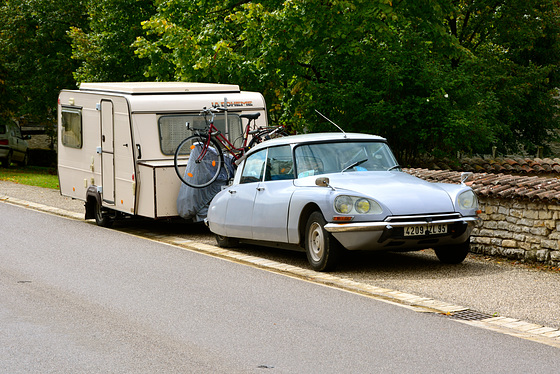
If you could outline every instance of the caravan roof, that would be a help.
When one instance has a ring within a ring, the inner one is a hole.
[[[80,86],[80,91],[100,91],[130,94],[145,94],[184,93],[208,93],[212,92],[221,93],[239,93],[240,89],[238,85],[203,83],[179,82],[106,82],[102,83],[82,83]]]
[[[117,96],[124,96],[129,104],[130,113],[165,113],[191,111],[198,111],[211,105],[223,106],[226,101],[229,108],[234,111],[245,110],[265,110],[265,102],[261,94],[257,92],[241,91],[238,85],[229,84],[196,83],[188,82],[105,82],[101,83],[82,83],[78,90],[62,90],[68,92],[79,92],[85,94]]]

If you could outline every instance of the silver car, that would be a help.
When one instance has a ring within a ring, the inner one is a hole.
[[[459,184],[430,183],[403,172],[384,138],[372,135],[344,133],[321,133],[291,136],[266,141],[251,149],[238,166],[233,182],[216,195],[210,203],[206,223],[216,236],[219,247],[236,246],[240,241],[268,246],[305,250],[311,267],[319,271],[333,270],[344,250],[414,251],[433,247],[438,258],[445,263],[461,263],[469,253],[471,232],[478,219],[478,200],[472,189],[463,183]]]
[[[0,161],[4,167],[9,167],[13,161],[17,162],[23,166],[26,166],[28,162],[28,144],[26,140],[29,136],[23,136],[18,125],[13,122],[9,121],[4,123],[0,123]]]

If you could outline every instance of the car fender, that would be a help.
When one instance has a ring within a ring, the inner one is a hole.
[[[226,231],[225,224],[229,193],[227,192],[228,188],[226,188],[215,195],[210,204],[208,210],[207,217],[206,221],[209,228],[212,232],[216,234],[226,236]]]
[[[287,224],[288,234],[288,242],[291,244],[300,244],[303,238],[301,228],[305,226],[308,218],[312,211],[319,210],[327,220],[330,220],[334,214],[334,211],[332,203],[333,199],[333,191],[329,187],[306,187],[295,190],[292,196],[288,212],[288,220]]]

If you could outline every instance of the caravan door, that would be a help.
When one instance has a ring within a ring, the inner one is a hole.
[[[113,103],[108,100],[101,100],[101,163],[102,195],[103,201],[113,206],[115,202],[115,190],[114,147],[114,112]]]

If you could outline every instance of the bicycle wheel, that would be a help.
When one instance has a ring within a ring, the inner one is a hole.
[[[277,127],[273,127],[275,128],[265,129],[253,135],[253,137],[249,143],[248,147],[249,149],[258,144],[264,141],[280,137],[288,136],[288,134],[283,127],[279,128]]]
[[[223,164],[223,154],[219,145],[215,140],[211,138],[209,143],[207,136],[192,135],[181,142],[175,151],[174,160],[175,171],[182,182],[191,187],[196,188],[202,188],[208,186],[216,180]],[[189,159],[186,170],[183,174],[179,168],[178,161],[180,157],[189,155]]]

